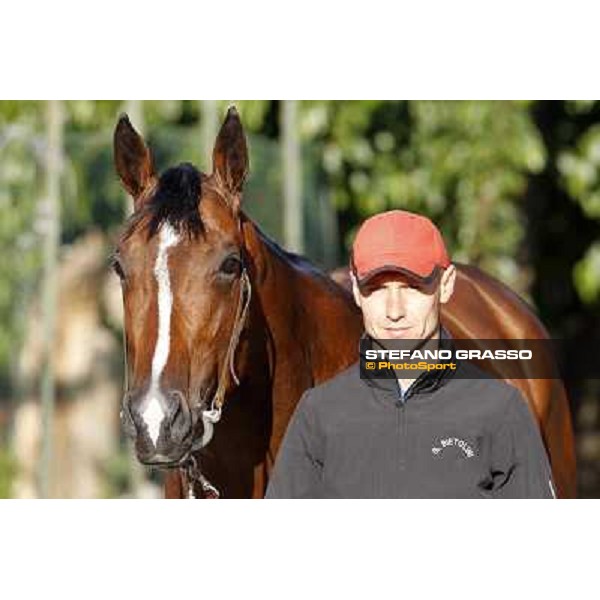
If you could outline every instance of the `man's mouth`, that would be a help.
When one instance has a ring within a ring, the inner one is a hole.
[[[403,327],[399,328],[384,328],[385,333],[396,334],[401,333],[409,330],[411,328],[409,327]]]

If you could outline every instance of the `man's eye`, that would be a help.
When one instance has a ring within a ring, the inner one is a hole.
[[[239,276],[241,272],[242,268],[242,264],[240,258],[237,256],[232,255],[227,257],[220,266],[219,271],[220,274],[230,277],[235,276]]]
[[[383,287],[383,286],[376,283],[368,283],[366,284],[360,288],[361,293],[365,296],[368,296],[379,290],[385,289]]]
[[[374,290],[373,289],[372,287],[368,286],[362,286],[359,288],[362,295],[365,296],[370,296]]]

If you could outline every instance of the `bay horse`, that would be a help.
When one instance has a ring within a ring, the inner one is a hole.
[[[248,173],[248,154],[245,135],[237,111],[231,106],[216,138],[209,176],[186,162],[157,175],[149,149],[124,114],[119,120],[114,133],[114,164],[124,187],[134,200],[134,212],[120,237],[114,253],[113,266],[121,281],[124,307],[124,338],[127,378],[121,413],[124,430],[135,442],[136,455],[143,464],[166,469],[165,494],[168,498],[263,497],[278,448],[296,404],[305,390],[328,379],[358,360],[358,341],[363,331],[362,317],[349,292],[304,258],[286,251],[266,236],[242,209],[242,189]],[[444,311],[444,320],[451,333],[470,337],[545,337],[545,332],[528,307],[500,283],[472,268],[460,267],[455,300]],[[559,381],[518,381],[538,418],[551,459],[559,495],[567,497],[575,494],[575,469],[572,432],[566,395]]]

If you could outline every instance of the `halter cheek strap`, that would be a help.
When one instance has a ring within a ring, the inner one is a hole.
[[[245,263],[244,261],[240,278],[240,293],[232,332],[226,354],[220,372],[217,390],[213,398],[210,409],[202,411],[203,435],[201,442],[201,448],[206,446],[212,439],[214,432],[214,426],[220,420],[225,399],[226,381],[226,374],[228,367],[232,378],[236,385],[241,384],[235,372],[234,361],[235,353],[247,316],[250,304],[252,288]],[[186,483],[188,499],[195,499],[194,483],[198,483],[201,487],[204,498],[218,499],[221,495],[215,486],[210,483],[207,478],[203,475],[196,459],[192,456],[186,468],[182,469],[184,479]]]
[[[202,416],[204,431],[202,442],[202,447],[209,443],[212,438],[214,431],[214,425],[220,420],[226,388],[227,381],[226,372],[228,368],[235,384],[239,386],[240,382],[235,372],[234,360],[235,354],[246,319],[250,304],[251,296],[251,284],[245,264],[244,264],[240,278],[240,294],[236,312],[234,324],[224,361],[223,361],[220,372],[217,389],[212,401],[210,409],[202,411]]]
[[[252,288],[248,271],[244,245],[242,245],[241,252],[242,269],[240,276],[240,287],[239,296],[234,323],[227,350],[219,374],[217,389],[213,398],[210,409],[202,411],[203,435],[200,448],[204,447],[211,441],[214,434],[214,425],[220,421],[225,398],[227,379],[226,374],[228,368],[235,385],[239,386],[240,382],[235,372],[234,359],[239,340],[248,314],[252,292]],[[191,499],[195,498],[194,489],[194,482],[199,483],[205,498],[220,498],[219,492],[202,473],[197,460],[191,455],[187,468],[183,468],[183,477],[187,484],[187,497]],[[219,189],[213,190],[229,205],[227,200]],[[242,232],[241,221],[237,221],[241,234]]]

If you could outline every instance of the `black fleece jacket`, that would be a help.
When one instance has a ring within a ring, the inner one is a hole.
[[[304,393],[290,422],[279,451],[267,490],[266,498],[553,498],[555,494],[550,467],[537,425],[525,400],[517,389],[501,381],[486,376],[470,362],[458,362],[461,377],[451,370],[426,372],[416,380],[402,399],[395,379],[375,379],[365,370],[364,379],[360,377],[359,362],[330,380]]]

